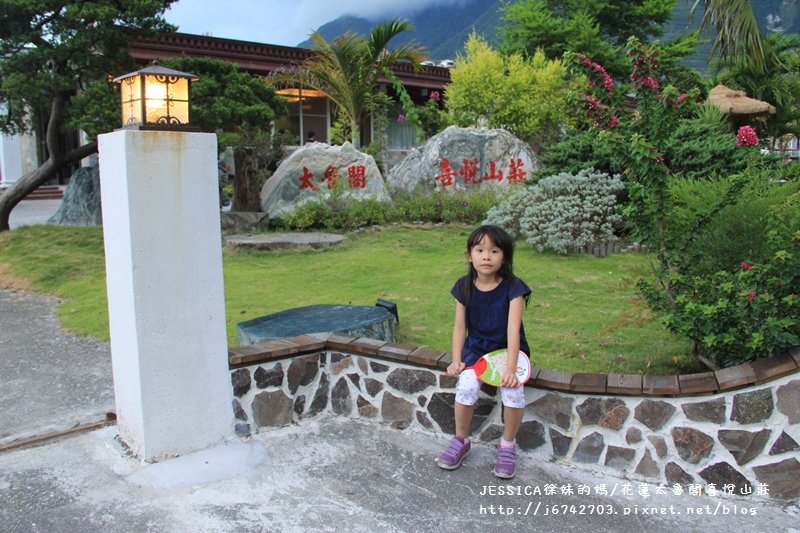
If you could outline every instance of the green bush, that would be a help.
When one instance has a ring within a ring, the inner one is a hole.
[[[694,354],[716,366],[727,366],[776,354],[800,343],[800,304],[797,299],[800,282],[800,181],[777,182],[769,179],[770,173],[752,169],[744,176],[704,181],[676,180],[670,186],[672,202],[667,218],[669,247],[673,261],[673,271],[664,273],[661,285],[639,282],[639,288],[652,307],[663,312],[667,329],[692,339]]]
[[[356,201],[349,204],[343,217],[344,229],[350,230],[375,225],[379,225],[387,223],[392,215],[392,207],[385,202],[372,198]]]
[[[696,119],[680,121],[674,133],[665,142],[665,159],[672,173],[695,178],[725,175],[741,172],[746,168],[748,162],[747,151],[738,149],[736,145],[736,135],[730,131],[722,131],[720,127],[706,121]]]
[[[694,118],[678,118],[674,129],[661,132],[660,138],[663,144],[664,163],[669,167],[671,174],[697,178],[703,178],[734,174],[744,171],[750,161],[748,150],[742,150],[736,146],[736,136],[731,125],[716,107],[700,105]],[[575,174],[581,170],[591,168],[601,172],[624,175],[626,163],[617,146],[597,134],[597,130],[570,132],[566,139],[552,146],[546,147],[540,157],[540,167],[531,177],[530,181],[535,182],[545,177],[562,172]],[[787,172],[794,176],[798,175],[794,165],[784,166],[780,161],[761,156],[760,162],[772,164],[774,171]]]
[[[795,171],[775,158],[762,156],[754,142],[736,143],[720,112],[708,106],[695,107],[699,97],[696,90],[682,93],[660,76],[657,46],[649,49],[633,38],[628,41],[632,92],[615,91],[603,68],[582,55],[569,56],[590,81],[587,94],[582,95],[581,108],[596,127],[606,128],[601,134],[615,148],[609,161],[622,160],[628,197],[623,210],[628,231],[651,250],[656,281],[639,285],[650,306],[666,313],[668,328],[691,339],[694,356],[711,366],[770,356],[798,342],[797,290],[800,283],[798,256],[800,202],[796,191]],[[725,184],[674,183],[675,175],[713,177],[735,175]],[[592,138],[580,146],[590,158],[601,154]],[[784,188],[778,185],[784,179],[795,180]],[[561,153],[566,161],[572,161],[570,153]]]
[[[773,258],[763,263],[753,264],[744,261],[737,272],[720,271],[710,276],[684,276],[677,274],[670,277],[675,306],[666,305],[662,290],[643,281],[638,286],[651,305],[665,311],[665,323],[668,329],[691,339],[696,354],[718,366],[730,366],[780,353],[800,343],[800,303],[797,298],[800,287],[800,231],[786,249],[776,252]]]
[[[589,169],[580,171],[576,175],[564,173],[546,178],[511,195],[508,199],[489,211],[486,221],[506,228],[511,234],[524,236],[529,244],[539,250],[550,249],[565,255],[571,248],[597,244],[613,239],[615,226],[621,222],[617,201],[624,188],[618,176],[612,176]]]
[[[625,167],[615,148],[595,130],[571,132],[565,140],[544,150],[540,158],[540,167],[531,177],[530,181],[535,183],[546,177],[562,173],[576,174],[582,170],[592,168],[597,171],[611,175],[620,174],[624,171]]]
[[[325,228],[332,220],[332,209],[326,203],[318,201],[310,201],[297,206],[292,212],[274,222],[275,227],[283,229],[309,230],[316,228]]]
[[[437,191],[430,193],[398,193],[395,198],[395,205],[401,214],[397,217],[399,222],[408,222],[459,223],[473,224],[479,223],[485,218],[488,211],[497,201],[504,192],[491,189],[469,191]]]
[[[442,200],[445,194],[441,192],[425,193],[420,192],[410,193],[400,192],[395,196],[394,201],[396,213],[395,217],[398,222],[441,222],[441,216]]]
[[[413,193],[399,192],[391,202],[381,201],[375,199],[353,200],[335,192],[328,198],[309,201],[297,206],[290,214],[270,222],[273,228],[288,230],[308,230],[317,229],[349,231],[360,228],[389,223],[451,223],[478,224],[485,218],[488,211],[503,193],[487,189],[478,191],[442,191],[429,193],[419,192]]]
[[[792,233],[800,228],[800,209],[794,210],[800,190],[800,181],[777,183],[769,178],[770,173],[749,171],[748,175],[699,181],[687,179],[673,179],[670,184],[671,205],[667,217],[668,238],[672,249],[679,253],[675,258],[676,268],[685,276],[708,276],[720,270],[735,272],[742,261],[761,262],[769,260],[776,250],[766,237],[770,231],[779,232],[781,242],[788,242]],[[718,209],[714,208],[738,180],[746,180],[735,201]],[[697,220],[706,220],[704,224],[698,224]],[[783,227],[778,227],[778,221],[782,221]]]

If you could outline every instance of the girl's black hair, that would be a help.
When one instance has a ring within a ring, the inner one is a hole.
[[[482,225],[474,230],[468,238],[467,245],[466,254],[469,255],[473,247],[477,245],[484,237],[489,237],[493,244],[502,250],[503,254],[503,262],[497,274],[504,279],[502,280],[513,281],[517,279],[513,272],[513,263],[514,239],[503,229],[494,225]],[[469,308],[469,304],[471,299],[472,288],[477,277],[477,271],[474,267],[470,261],[466,278],[466,282],[461,284],[461,295],[466,307]],[[525,303],[527,307],[530,296],[525,296]]]

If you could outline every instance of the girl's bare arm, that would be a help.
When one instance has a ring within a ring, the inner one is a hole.
[[[466,334],[466,310],[464,305],[456,300],[456,305],[454,323],[452,337],[452,363],[448,366],[446,374],[452,376],[458,376],[465,366],[462,360],[462,352]]]

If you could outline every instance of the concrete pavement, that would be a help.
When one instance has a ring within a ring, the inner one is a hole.
[[[127,456],[115,440],[114,426],[49,445],[0,455],[0,527],[3,531],[106,532],[162,531],[167,532],[264,532],[345,531],[349,532],[484,531],[514,530],[540,532],[566,530],[676,532],[797,532],[800,528],[797,506],[769,504],[755,498],[717,498],[668,495],[641,497],[636,483],[631,496],[561,495],[561,488],[605,485],[608,492],[621,490],[622,480],[611,480],[555,464],[534,464],[527,460],[513,483],[500,482],[491,475],[493,450],[479,446],[461,469],[449,473],[436,467],[433,460],[445,439],[395,430],[369,423],[332,418],[304,421],[300,426],[269,431],[250,440],[198,454],[146,466]],[[547,490],[551,484],[558,492],[549,496],[523,494]]]
[[[62,199],[45,199],[41,200],[24,200],[15,206],[11,213],[9,220],[11,230],[24,225],[41,224],[45,224],[50,217],[57,211],[61,203]]]
[[[0,447],[13,440],[66,429],[77,425],[104,419],[106,413],[114,410],[113,387],[109,345],[90,338],[75,336],[60,328],[55,312],[58,299],[27,292],[0,291],[0,428]]]

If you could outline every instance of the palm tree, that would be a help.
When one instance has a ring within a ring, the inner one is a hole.
[[[425,57],[423,48],[410,44],[402,44],[389,51],[387,47],[392,38],[402,32],[414,29],[408,20],[398,19],[384,22],[374,27],[366,38],[349,31],[328,43],[317,31],[310,36],[315,54],[296,68],[278,73],[272,78],[276,81],[290,83],[318,90],[326,94],[346,116],[350,124],[353,146],[359,147],[359,124],[367,109],[371,97],[384,70],[399,61],[410,61],[416,68]]]
[[[716,54],[721,61],[726,61],[740,57],[747,57],[752,63],[756,70],[764,70],[769,62],[776,60],[775,54],[765,36],[758,25],[750,0],[694,0],[691,10],[692,15],[702,5],[703,14],[700,25],[701,31],[715,31],[716,35],[712,48],[712,55]]]

